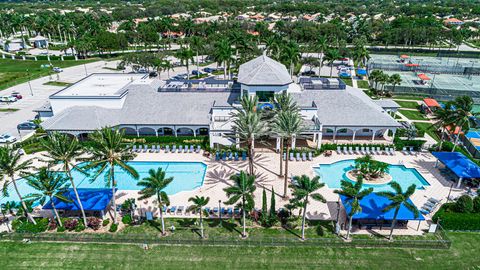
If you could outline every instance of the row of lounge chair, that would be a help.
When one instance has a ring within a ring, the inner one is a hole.
[[[353,147],[348,147],[348,149],[345,145],[343,148],[339,146],[337,146],[337,154],[347,154],[354,155],[352,154],[369,155],[381,155],[383,154],[388,155],[392,155],[392,156],[396,154],[395,151],[393,147],[386,147],[382,150],[381,147],[358,147],[358,146],[353,149]]]
[[[199,214],[199,210],[193,211],[189,211],[189,207],[181,206],[164,206],[162,210],[165,213],[173,215],[182,215]],[[239,216],[241,212],[241,210],[236,208],[231,208],[233,207],[226,208],[222,207],[220,211],[221,211],[221,213],[222,217],[226,217]],[[204,207],[203,210],[207,213],[208,217],[212,215],[219,216],[219,208],[217,207]],[[153,220],[153,213],[151,212],[145,212],[147,220]]]
[[[402,151],[401,152],[405,155],[416,155],[417,153],[414,149],[413,147],[408,147],[408,150],[407,147],[403,147]]]
[[[170,145],[166,145],[164,149],[165,153],[170,153],[168,152],[175,153],[199,153],[201,149],[200,145],[195,146],[193,145],[189,145],[191,146],[185,145],[186,146],[180,145],[177,149],[177,145],[173,145],[170,149]],[[159,153],[162,149],[160,145],[153,145],[149,147],[149,146],[145,145],[137,147],[137,145],[133,145],[132,149],[131,150],[132,152],[141,153],[148,153],[146,152],[155,153]]]
[[[230,160],[239,161],[239,153],[237,152],[225,152],[221,153],[217,152],[215,155],[215,160],[217,161],[221,160],[225,161]],[[241,155],[242,162],[243,161],[245,161],[247,157],[247,156],[246,152],[242,152]]]
[[[429,214],[434,211],[436,207],[440,204],[441,201],[434,198],[429,198],[426,203],[422,206],[420,211],[421,213],[426,215]]]
[[[289,160],[292,161],[312,161],[313,159],[313,154],[312,152],[308,152],[308,157],[306,152],[301,152],[303,153],[296,152],[298,153],[289,153]],[[284,153],[283,156],[283,160],[286,160],[286,153]]]

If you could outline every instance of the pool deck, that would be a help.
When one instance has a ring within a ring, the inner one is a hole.
[[[248,161],[215,161],[198,153],[139,153],[134,161],[159,161],[202,162],[208,165],[203,185],[197,189],[178,193],[170,196],[171,206],[190,206],[188,199],[193,196],[210,196],[209,208],[217,207],[220,199],[223,203],[227,198],[223,189],[232,184],[230,176],[242,170],[247,170]],[[452,182],[448,182],[440,173],[438,169],[434,167],[436,159],[428,152],[419,153],[415,156],[405,155],[397,151],[395,156],[375,155],[374,159],[392,164],[400,164],[410,168],[415,168],[425,179],[431,185],[422,190],[417,190],[411,199],[419,210],[430,196],[445,202]],[[263,188],[267,189],[267,196],[270,201],[270,189],[274,188],[276,196],[276,205],[278,209],[289,202],[282,199],[284,179],[278,176],[279,166],[279,155],[269,150],[258,149],[255,155],[255,166],[257,190],[254,195],[256,207],[260,209]],[[326,204],[313,201],[309,204],[307,211],[307,217],[313,219],[332,220],[336,219],[338,195],[331,188],[324,187],[318,191],[328,200]],[[321,164],[327,164],[348,159],[355,159],[361,155],[338,154],[334,152],[330,157],[320,156],[316,157],[311,161],[289,161],[289,176],[305,174],[311,177],[316,176],[313,168]],[[158,217],[158,208],[153,198],[148,200],[136,201],[140,211],[151,211]],[[138,198],[138,191],[126,190],[119,190],[116,195],[117,205],[128,198]],[[418,222],[409,222],[409,230],[396,230],[396,234],[418,234],[422,232],[417,230]],[[425,216],[426,221],[421,222],[420,229],[427,229],[432,215]],[[456,197],[461,195],[465,191],[461,189],[453,189],[451,196]],[[166,214],[167,217],[195,217],[192,215],[182,215]],[[40,166],[41,161],[35,160],[33,166]],[[389,230],[385,229],[378,233],[387,234]],[[345,217],[345,211],[341,209],[341,217]],[[39,157],[40,153],[30,157]],[[233,207],[227,206],[222,203],[222,207]],[[363,233],[359,231],[353,233]]]

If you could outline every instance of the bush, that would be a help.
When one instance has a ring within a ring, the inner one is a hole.
[[[476,196],[473,200],[473,212],[478,213],[480,213],[480,196]]]
[[[437,223],[440,218],[440,223],[444,229],[449,230],[480,230],[480,214],[476,213],[461,213],[455,212],[455,203],[447,203],[442,206],[433,217],[432,220]]]
[[[427,142],[424,140],[402,140],[397,137],[394,140],[395,147],[398,151],[399,148],[400,150],[404,148],[402,147],[412,147],[417,151],[421,150],[422,146]]]
[[[107,218],[108,219],[104,219],[102,223],[102,226],[107,226],[110,222],[111,221]]]
[[[66,230],[65,227],[61,226],[63,227],[58,227],[57,230],[57,232],[64,232]]]
[[[49,219],[47,218],[37,218],[34,220],[38,223],[36,225],[32,223],[27,221],[28,220],[24,217],[16,219],[12,222],[12,227],[16,232],[29,233],[37,233],[44,232],[47,230],[49,223]]]
[[[102,222],[101,219],[94,217],[88,217],[87,220],[87,225],[88,227],[93,229],[94,230],[98,230],[101,226]]]
[[[455,204],[455,210],[456,212],[465,213],[469,213],[473,212],[473,201],[470,196],[466,195],[461,195],[463,196],[459,197]]]
[[[57,227],[57,223],[55,219],[53,218],[52,217],[49,221],[48,228],[48,230],[55,230]]]
[[[112,223],[109,229],[109,232],[116,232],[118,228],[118,225],[114,223]]]
[[[81,223],[80,221],[80,224],[79,222],[75,229],[75,232],[80,232],[84,230],[85,230],[86,227],[85,226],[82,221]]]
[[[70,231],[75,230],[78,224],[79,223],[77,219],[66,219],[63,223],[63,224],[65,228],[66,229]]]
[[[132,218],[130,214],[126,214],[128,215],[124,215],[122,218],[122,223],[126,224],[124,225],[128,225],[132,224],[133,219]]]

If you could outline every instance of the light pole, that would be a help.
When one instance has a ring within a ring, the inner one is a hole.
[[[218,201],[219,209],[218,207],[219,211],[218,209],[219,213],[219,225],[221,228],[222,222],[222,217],[221,204],[221,200]]]
[[[29,69],[27,69],[27,71],[28,83],[31,96],[33,96],[33,92],[32,87],[30,81],[30,76]]]
[[[452,183],[450,188],[449,191],[447,198],[447,202],[451,201],[450,200],[450,197],[452,189],[453,189],[454,183]]]
[[[84,63],[85,76],[88,76],[86,64]]]

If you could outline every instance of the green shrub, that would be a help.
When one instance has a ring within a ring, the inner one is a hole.
[[[480,196],[476,196],[473,200],[473,212],[478,213],[480,213]]]
[[[400,150],[404,148],[402,147],[412,147],[417,151],[421,150],[422,146],[427,142],[424,140],[402,140],[397,137],[395,137],[394,142],[395,147],[398,151],[399,148]]]
[[[125,215],[122,218],[122,223],[124,223],[126,225],[130,225],[132,222],[133,221],[131,215],[129,214]]]
[[[85,230],[86,227],[85,226],[83,223],[84,222],[80,222],[77,226],[76,225],[75,232],[80,232],[84,230]]]
[[[107,218],[108,219],[104,219],[102,222],[102,226],[107,226],[110,222],[111,221]]]
[[[461,195],[463,196],[459,197],[455,204],[455,210],[456,212],[465,213],[469,213],[473,212],[473,207],[474,209],[473,202],[473,201],[470,196],[466,195]]]
[[[65,227],[61,226],[63,227],[58,227],[57,230],[57,232],[65,232],[66,231]]]
[[[432,220],[437,223],[440,218],[440,223],[444,229],[449,230],[480,230],[480,214],[476,213],[461,213],[455,212],[455,203],[447,203],[442,206],[433,217]]]
[[[109,232],[116,232],[118,228],[118,225],[114,223],[112,223],[109,229]]]
[[[49,219],[47,218],[37,218],[34,220],[38,223],[36,225],[32,223],[27,221],[26,218],[19,218],[12,221],[12,227],[16,232],[27,233],[36,233],[45,232],[48,228],[49,223]]]

